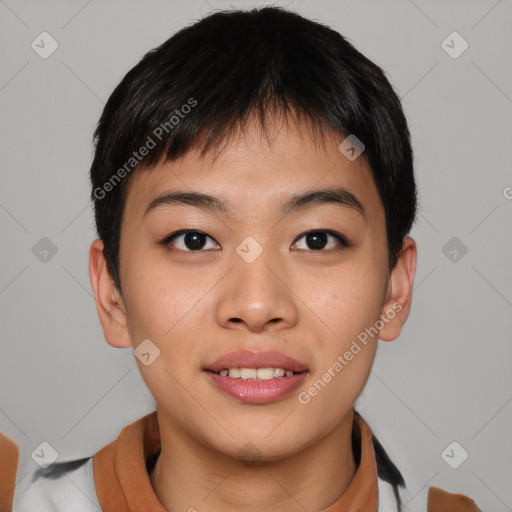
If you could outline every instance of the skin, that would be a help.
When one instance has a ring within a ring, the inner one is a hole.
[[[166,509],[211,511],[230,510],[319,511],[339,500],[357,470],[350,444],[354,403],[369,375],[377,347],[376,336],[306,405],[299,403],[297,394],[308,389],[346,351],[361,332],[398,303],[402,308],[381,330],[378,337],[385,342],[397,338],[409,314],[417,254],[415,240],[406,236],[398,263],[390,274],[387,267],[387,245],[383,207],[364,156],[350,162],[337,148],[342,138],[330,135],[325,146],[318,144],[303,124],[273,124],[271,143],[260,135],[259,127],[252,122],[244,133],[232,138],[215,161],[208,153],[203,159],[195,149],[176,162],[163,162],[132,177],[122,221],[120,257],[121,297],[108,272],[101,239],[95,240],[90,247],[90,278],[106,342],[114,347],[133,348],[148,337],[162,352],[149,367],[136,360],[143,378],[156,401],[163,450],[149,478],[158,497]],[[246,404],[225,394],[212,385],[202,369],[225,353],[240,349],[278,350],[308,365],[309,373],[302,387],[272,404]],[[340,204],[316,204],[283,216],[278,209],[290,194],[339,185],[354,193],[365,208],[366,216]],[[172,205],[143,214],[148,204],[162,192],[176,189],[200,192],[225,198],[230,204],[229,216],[188,205]],[[204,249],[193,251],[181,235],[164,247],[158,242],[181,228],[206,232]],[[345,249],[336,238],[327,235],[324,248],[315,249],[303,234],[328,228],[344,235],[353,245]],[[264,248],[262,254],[250,265],[236,253],[236,247],[250,235]],[[249,464],[238,452],[249,442],[257,461]]]

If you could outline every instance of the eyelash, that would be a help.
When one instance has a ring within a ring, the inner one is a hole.
[[[174,249],[167,247],[173,239],[184,234],[191,233],[196,233],[204,235],[213,240],[214,239],[202,231],[196,230],[179,230],[167,236],[158,243],[162,245],[172,252],[189,252],[194,253],[205,252],[205,249],[192,250]],[[323,230],[310,230],[298,236],[292,245],[298,242],[302,238],[310,234],[320,233],[330,235],[337,239],[340,243],[341,247],[334,250],[340,250],[348,248],[352,245],[345,236],[335,231],[325,229]],[[321,249],[317,250],[311,249],[308,251],[315,252],[330,252],[334,249]]]

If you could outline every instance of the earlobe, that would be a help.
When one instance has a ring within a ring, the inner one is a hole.
[[[389,292],[382,311],[381,318],[384,325],[379,334],[378,338],[384,341],[392,341],[398,337],[408,317],[410,311],[417,256],[417,249],[415,241],[411,237],[406,236],[396,265],[393,269],[391,273],[389,285]]]
[[[114,282],[108,270],[106,259],[104,255],[104,242],[100,239],[95,239],[91,245],[89,253],[89,274],[97,309],[99,319],[101,323],[106,341],[112,346],[118,348],[128,348],[132,347],[127,326],[126,311],[123,300],[115,286]]]

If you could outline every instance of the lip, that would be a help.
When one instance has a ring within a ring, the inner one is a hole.
[[[264,368],[266,367],[281,368],[285,370],[291,370],[295,372],[303,372],[309,369],[306,365],[290,357],[285,355],[278,351],[270,351],[254,352],[246,350],[242,350],[225,354],[218,359],[208,365],[204,370],[209,370],[212,372],[218,372],[224,369],[237,368]]]
[[[226,354],[213,362],[203,369],[206,376],[220,390],[230,396],[243,402],[255,404],[263,404],[275,402],[298,388],[304,381],[309,373],[306,365],[278,351],[269,351],[255,352],[243,350]],[[264,381],[254,381],[230,378],[229,376],[222,376],[216,373],[224,369],[237,368],[268,368],[266,367],[281,368],[286,371],[295,371],[295,375]]]
[[[275,402],[298,388],[304,381],[310,372],[303,371],[292,376],[266,381],[251,381],[231,378],[227,376],[222,376],[211,371],[206,370],[204,372],[213,384],[222,391],[228,395],[243,402],[255,404],[265,404]]]

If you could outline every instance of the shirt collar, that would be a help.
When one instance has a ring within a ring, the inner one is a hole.
[[[163,506],[153,490],[146,465],[147,460],[159,452],[161,447],[157,413],[154,411],[124,428],[116,439],[93,455],[94,482],[99,503],[103,512],[168,512]],[[354,451],[359,457],[357,470],[348,488],[336,502],[320,512],[378,512],[378,482],[377,469],[371,430],[358,414],[354,413],[352,436]]]

